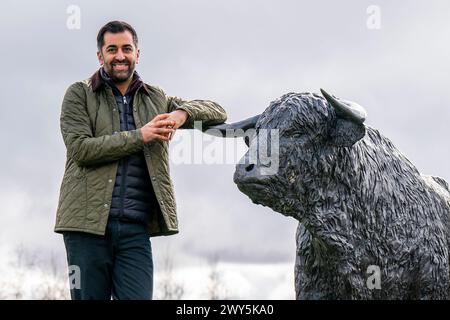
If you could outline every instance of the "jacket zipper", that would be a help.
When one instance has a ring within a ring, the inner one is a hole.
[[[144,157],[146,165],[150,178],[150,182],[156,199],[157,203],[156,205],[161,208],[162,215],[166,218],[163,219],[168,219],[161,206],[160,201],[159,193],[156,191],[160,189],[159,188],[156,181],[152,178],[151,172],[153,172],[153,169],[150,161],[144,153]],[[133,100],[134,105],[137,106],[136,102],[138,97],[137,94],[138,94],[138,90],[136,90]],[[137,119],[133,117],[136,124]],[[137,129],[137,124],[136,127]]]
[[[120,200],[120,215],[123,219],[124,215],[124,200],[125,193],[124,195],[125,189],[125,183],[128,167],[128,156],[123,159],[122,174],[121,179]],[[124,115],[124,119],[125,131],[128,131],[128,126],[127,105],[127,101],[125,96],[123,96],[124,110],[123,109]]]

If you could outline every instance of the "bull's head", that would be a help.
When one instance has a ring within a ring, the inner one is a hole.
[[[263,170],[267,164],[257,161],[249,161],[250,150],[254,148],[258,149],[262,142],[258,134],[247,142],[249,150],[237,166],[234,176],[234,181],[242,192],[249,196],[254,203],[267,206],[278,212],[302,220],[304,212],[312,202],[317,201],[315,193],[320,191],[311,189],[319,178],[323,182],[332,174],[334,155],[338,149],[351,147],[365,135],[365,127],[363,123],[366,117],[366,112],[362,107],[352,102],[341,100],[321,90],[323,96],[309,93],[289,93],[274,101],[270,105],[262,114],[237,123],[221,125],[209,128],[217,129],[224,134],[232,129],[240,129],[247,130],[253,128],[258,132],[265,130],[278,130],[276,137],[278,141],[267,141],[272,135],[268,134],[264,136],[265,142],[272,146],[268,149],[278,153],[278,171],[274,174],[264,174]]]

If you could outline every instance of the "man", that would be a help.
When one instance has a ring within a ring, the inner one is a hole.
[[[71,293],[73,299],[151,299],[153,287],[153,266],[150,236],[170,235],[178,232],[176,209],[172,183],[169,175],[168,154],[168,143],[177,128],[192,128],[194,121],[203,121],[204,125],[225,122],[227,113],[216,103],[203,100],[186,101],[179,98],[167,96],[161,89],[144,83],[135,71],[135,66],[139,61],[138,37],[134,29],[126,22],[112,21],[101,28],[97,36],[98,59],[102,67],[90,79],[75,83],[68,88],[63,101],[60,121],[63,139],[67,149],[67,156],[57,212],[55,231],[63,234],[69,266],[75,271],[79,270],[80,282],[77,284],[77,273],[73,274]]]

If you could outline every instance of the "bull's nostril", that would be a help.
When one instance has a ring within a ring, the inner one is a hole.
[[[254,164],[249,164],[249,165],[245,167],[245,170],[248,172],[252,171],[254,167]]]

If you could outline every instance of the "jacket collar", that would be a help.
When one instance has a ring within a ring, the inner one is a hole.
[[[91,77],[91,86],[94,92],[96,92],[102,89],[106,86],[106,83],[100,73],[101,72],[101,68],[95,72]],[[138,90],[142,88],[147,95],[150,95],[149,91],[146,84],[142,81],[138,74],[135,72],[133,76],[133,80],[131,84],[130,85],[129,91],[132,90]]]

